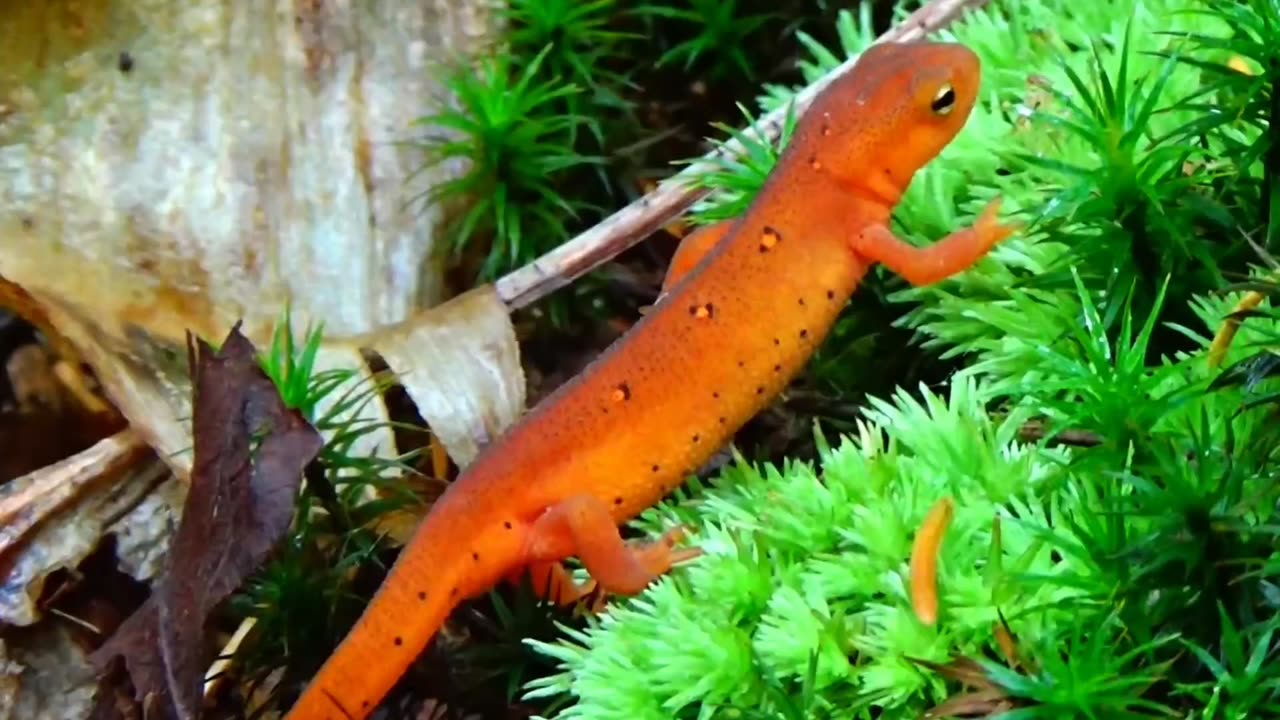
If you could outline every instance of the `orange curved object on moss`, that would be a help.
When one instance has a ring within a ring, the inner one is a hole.
[[[697,550],[677,550],[678,527],[651,545],[627,546],[617,528],[678,486],[787,386],[818,348],[869,267],[879,262],[914,284],[929,284],[965,270],[1015,229],[997,222],[995,201],[975,224],[922,249],[897,239],[888,228],[889,215],[916,172],[947,145],[967,120],[979,90],[980,61],[969,49],[953,43],[878,44],[867,50],[852,70],[823,91],[804,114],[769,179],[743,217],[692,243],[653,309],[581,374],[549,396],[483,452],[432,507],[366,611],[287,714],[288,720],[346,720],[369,715],[461,601],[530,569],[540,590],[564,602],[583,594],[558,563],[576,555],[602,590],[632,595]]]
[[[925,625],[932,626],[937,623],[940,603],[937,582],[938,568],[943,539],[954,515],[954,503],[948,496],[938,500],[926,516],[913,543],[910,564],[910,592],[912,604],[918,619]]]

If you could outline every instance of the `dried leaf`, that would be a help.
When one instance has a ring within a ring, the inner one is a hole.
[[[129,530],[120,534],[127,547],[120,550],[121,558],[129,557],[134,577],[141,580],[149,579],[146,564],[133,553],[168,531],[167,494],[153,492],[168,473],[134,433],[125,431],[101,441],[76,455],[0,486],[0,622],[21,626],[31,625],[41,618],[35,600],[40,596],[46,576],[59,569],[75,567],[99,545],[101,537],[126,522]],[[148,505],[145,524],[128,515],[144,496],[155,497]]]
[[[316,370],[356,369],[352,380],[326,397],[318,409],[324,414],[354,386],[371,383],[372,375],[361,354],[362,347],[380,354],[395,371],[422,415],[458,465],[466,465],[488,439],[504,431],[523,414],[526,385],[516,336],[505,306],[497,300],[491,287],[482,287],[421,313],[402,324],[360,337],[323,341],[316,358]],[[186,373],[178,364],[179,355],[148,343],[127,348],[52,298],[43,298],[45,310],[95,369],[127,417],[146,419],[132,428],[184,479],[191,469],[191,436],[183,419],[192,415]],[[354,455],[395,458],[397,451],[384,402],[375,397],[340,414],[338,420],[377,425],[349,449]],[[381,527],[402,542],[413,529],[419,517],[410,513]]]
[[[376,351],[396,374],[425,420],[459,466],[465,466],[477,455],[480,449],[517,420],[524,411],[526,384],[519,357],[519,348],[506,306],[499,300],[492,286],[484,286],[459,296],[398,326],[390,327],[361,339],[361,345]]]
[[[205,668],[204,625],[208,613],[258,567],[289,526],[302,471],[322,447],[322,437],[297,413],[286,409],[269,379],[258,369],[252,344],[235,327],[217,354],[202,342],[189,351],[194,382],[194,468],[182,521],[173,540],[166,572],[153,594],[92,657],[101,671],[122,655],[137,696],[152,718],[196,718]],[[251,443],[258,434],[263,437],[255,450]],[[108,702],[108,693],[103,693],[98,702]]]
[[[945,664],[907,656],[907,660],[939,674],[948,679],[960,682],[968,686],[983,689],[988,689],[997,687],[987,678],[986,673],[982,666],[973,659],[962,657]]]
[[[15,633],[0,643],[0,720],[59,720],[87,717],[94,701],[95,671],[86,655],[86,650],[78,641],[66,622],[45,622]]]
[[[962,657],[945,664],[937,663],[919,658],[907,657],[908,661],[930,670],[952,681],[958,681],[974,691],[954,696],[925,712],[924,717],[931,719],[954,718],[977,718],[996,717],[1013,709],[1015,705],[1005,690],[989,679],[982,665],[972,658]]]
[[[930,720],[942,720],[948,718],[995,718],[1012,710],[1015,706],[1001,690],[989,689],[953,696],[925,713],[924,717]]]

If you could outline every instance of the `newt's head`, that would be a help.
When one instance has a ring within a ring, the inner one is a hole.
[[[917,170],[934,158],[964,126],[974,106],[981,81],[979,57],[963,45],[948,43],[878,43],[863,53],[853,69],[824,90],[806,113],[791,146],[804,155],[795,159],[836,179],[841,186],[890,205],[895,204]]]

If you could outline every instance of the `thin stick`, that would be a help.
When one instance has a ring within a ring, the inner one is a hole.
[[[495,286],[498,297],[512,310],[527,306],[559,289],[643,240],[706,195],[708,191],[685,181],[714,169],[717,159],[741,155],[745,150],[743,143],[735,137],[665,181],[651,192],[639,198],[565,244],[497,280]],[[875,43],[916,41],[949,24],[964,12],[985,5],[988,0],[933,0],[879,37]],[[796,94],[794,106],[798,116],[822,89],[851,69],[857,59],[853,57]],[[745,131],[764,141],[773,142],[779,137],[788,107],[783,106],[767,114]]]
[[[207,671],[204,679],[203,694],[204,699],[208,700],[227,677],[227,673],[233,662],[235,654],[246,637],[256,624],[257,620],[253,617],[249,617],[243,620],[227,643]]]

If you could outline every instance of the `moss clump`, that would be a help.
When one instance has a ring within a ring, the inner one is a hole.
[[[789,463],[785,467],[738,465],[727,470],[696,505],[663,509],[645,518],[648,524],[687,522],[697,528],[695,543],[708,553],[634,602],[612,610],[595,630],[572,635],[580,645],[540,646],[563,661],[569,673],[536,684],[542,691],[570,691],[581,699],[560,718],[681,718],[689,705],[735,707],[772,706],[770,684],[799,689],[812,669],[815,695],[809,714],[874,705],[923,709],[922,702],[943,687],[907,657],[946,662],[956,650],[974,655],[991,644],[1000,613],[1017,617],[1038,606],[1055,607],[1061,621],[1071,612],[1065,603],[1081,593],[1050,583],[1018,584],[1019,574],[1057,575],[1071,567],[1055,563],[1043,538],[1048,506],[1068,515],[1084,511],[1081,499],[1069,493],[1063,453],[1016,444],[1021,417],[989,421],[974,383],[960,383],[948,399],[927,394],[923,403],[901,395],[894,404],[878,402],[861,433],[824,453],[819,465]],[[913,535],[931,506],[942,497],[953,497],[957,508],[941,561],[942,623],[931,629],[915,619],[907,593],[908,567]],[[1052,616],[1042,614],[1018,628],[1030,636],[1040,635]],[[1000,545],[992,536],[1000,518]]]

